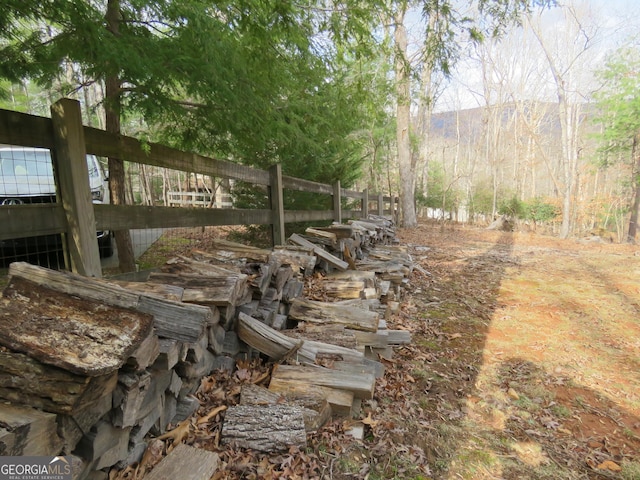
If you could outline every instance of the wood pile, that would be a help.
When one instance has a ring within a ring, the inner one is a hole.
[[[268,388],[242,389],[241,404],[226,410],[221,442],[267,451],[305,445],[307,432],[318,429],[331,415],[357,416],[360,401],[372,398],[376,380],[385,372],[379,357],[389,357],[393,346],[410,342],[409,332],[387,329],[386,320],[397,303],[413,265],[405,248],[396,245],[393,224],[385,218],[373,216],[367,220],[306,230],[305,235],[292,235],[287,244],[268,250],[217,240],[210,249],[172,259],[142,282],[91,279],[21,263],[11,264],[9,282],[0,301],[0,398],[12,404],[0,405],[0,455],[73,455],[81,466],[78,478],[86,478],[90,472],[139,461],[145,450],[147,435],[162,435],[168,427],[191,416],[200,405],[193,395],[203,378],[218,368],[233,370],[236,359],[262,355],[276,363]],[[172,453],[175,459],[161,467],[169,472],[198,454],[186,449]],[[206,457],[203,479],[218,459]]]

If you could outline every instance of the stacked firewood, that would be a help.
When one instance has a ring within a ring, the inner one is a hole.
[[[241,404],[226,410],[221,442],[263,450],[276,450],[306,443],[306,433],[320,427],[332,415],[357,416],[360,401],[372,398],[376,379],[385,373],[380,357],[390,357],[393,346],[410,342],[409,332],[388,329],[386,322],[413,267],[405,248],[395,245],[393,223],[382,217],[307,230],[306,235],[293,235],[285,245],[266,250],[218,240],[209,249],[174,258],[140,282],[90,279],[20,263],[11,264],[10,279],[0,303],[0,399],[9,402],[0,406],[0,455],[73,455],[76,465],[76,478],[86,478],[94,471],[140,461],[149,434],[162,435],[167,428],[191,416],[200,405],[193,395],[203,378],[219,368],[233,370],[237,359],[261,355],[275,363],[268,388],[248,387],[241,392]],[[180,455],[195,455],[190,449]]]

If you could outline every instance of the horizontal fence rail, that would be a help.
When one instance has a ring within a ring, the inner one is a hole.
[[[371,213],[396,215],[397,198],[383,195],[341,188],[340,183],[329,185],[284,175],[279,164],[265,170],[183,151],[163,145],[143,142],[136,139],[82,126],[79,102],[63,99],[52,106],[53,119],[0,109],[0,144],[50,149],[57,163],[70,162],[68,167],[57,165],[56,170],[73,172],[69,179],[77,180],[78,158],[83,159],[88,154],[104,157],[115,157],[131,163],[180,171],[200,175],[255,185],[267,191],[271,208],[237,209],[232,207],[228,194],[216,195],[212,192],[166,192],[165,201],[170,205],[196,206],[213,208],[185,208],[181,206],[158,206],[93,204],[87,218],[76,218],[76,209],[83,210],[82,199],[65,199],[69,195],[85,198],[87,194],[86,185],[81,188],[56,186],[62,200],[57,203],[26,205],[0,205],[0,241],[36,236],[66,233],[68,238],[77,238],[76,223],[96,223],[89,230],[118,230],[235,225],[272,225],[273,244],[284,243],[284,224],[297,222],[332,221],[342,222],[343,218],[362,218],[368,215],[370,202],[377,206]],[[283,193],[284,189],[333,196],[332,210],[283,210]],[[72,260],[70,268],[83,274],[101,275],[94,265],[89,273],[84,265],[74,265]],[[359,210],[344,210],[342,204],[344,198],[354,200],[361,206]],[[87,262],[87,252],[72,252],[71,257],[78,263]],[[97,248],[95,239],[76,248],[87,249],[89,242]],[[68,145],[65,137],[68,133],[72,140]],[[84,145],[78,145],[78,139],[83,140]]]

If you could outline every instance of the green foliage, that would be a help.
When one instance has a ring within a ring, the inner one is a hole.
[[[490,216],[493,212],[493,192],[491,187],[485,182],[480,182],[475,185],[470,194],[469,203],[469,213],[472,218],[478,215],[483,215]]]
[[[522,214],[522,218],[533,221],[535,224],[547,222],[551,221],[558,216],[559,212],[556,206],[546,202],[541,197],[537,197],[522,204],[523,209]]]
[[[604,126],[603,134],[599,136],[601,147],[600,151],[604,156],[602,163],[607,164],[619,158],[621,154],[628,159],[628,155],[640,134],[640,74],[640,48],[629,48],[618,51],[607,63],[605,69],[598,74],[604,86],[595,95],[600,114],[595,120]]]
[[[284,174],[331,183],[339,178],[347,187],[359,176],[367,141],[354,133],[372,127],[372,113],[383,109],[372,100],[382,77],[374,70],[367,70],[368,55],[378,46],[372,28],[377,5],[345,0],[343,9],[325,10],[322,2],[303,5],[277,0],[208,1],[108,0],[109,4],[119,5],[120,17],[118,36],[108,31],[105,16],[107,0],[88,2],[65,0],[53,2],[0,0],[0,10],[6,13],[0,21],[0,77],[16,83],[29,78],[48,88],[59,87],[67,93],[79,87],[80,80],[101,83],[109,76],[117,76],[122,82],[121,98],[124,117],[141,116],[153,130],[152,140],[161,140],[178,147],[262,167],[282,162]],[[375,112],[374,128],[387,118]],[[70,68],[76,74],[70,78],[68,74]]]
[[[454,183],[447,178],[446,173],[441,163],[437,162],[432,162],[429,166],[429,173],[427,183],[427,195],[419,189],[416,192],[416,201],[418,205],[435,209],[442,209],[447,212],[453,212],[458,208],[459,204],[460,192],[454,187]]]
[[[501,215],[505,215],[509,216],[513,218],[522,218],[524,215],[525,207],[523,203],[517,196],[512,194],[508,199],[503,200],[499,202],[498,209],[498,213]]]

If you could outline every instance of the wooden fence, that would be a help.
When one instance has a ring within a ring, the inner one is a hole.
[[[315,221],[332,221],[342,222],[343,218],[360,218],[368,216],[370,202],[376,202],[376,214],[394,214],[397,198],[341,188],[340,183],[329,185],[283,175],[280,164],[274,165],[267,171],[182,151],[158,144],[143,143],[133,138],[111,134],[101,130],[83,126],[79,102],[63,98],[51,106],[52,117],[48,118],[0,109],[0,144],[52,149],[59,197],[58,203],[29,205],[0,205],[0,240],[66,233],[70,270],[88,276],[102,276],[95,232],[99,230],[112,230],[257,224],[271,225],[273,245],[285,242],[285,223]],[[270,209],[219,209],[124,205],[92,204],[85,154],[119,158],[126,161],[245,182],[268,188]],[[333,197],[333,210],[283,210],[283,189],[329,195]],[[342,197],[360,200],[360,210],[342,210]],[[386,201],[390,208],[383,208]]]

